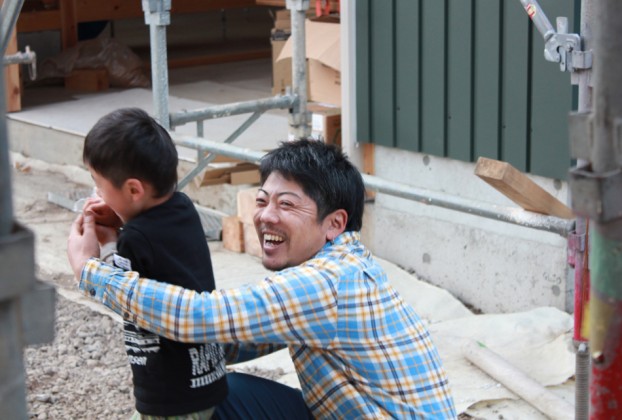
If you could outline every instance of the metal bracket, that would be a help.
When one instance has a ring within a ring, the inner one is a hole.
[[[301,11],[305,11],[309,9],[310,5],[310,0],[286,0],[286,8],[290,10]]]
[[[557,32],[552,35],[545,43],[544,57],[548,61],[560,63],[560,71],[566,71],[573,72],[577,70],[584,70],[592,68],[592,55],[591,51],[582,51],[581,37],[577,34],[571,33],[567,33],[568,22],[566,17],[559,17],[557,20]]]
[[[571,200],[572,208],[577,214],[591,219],[599,223],[607,223],[622,218],[622,185],[622,169],[618,169],[604,173],[596,173],[592,172],[590,163],[571,169],[569,173],[569,184],[572,194]]]
[[[29,74],[30,80],[35,80],[37,75],[36,58],[36,53],[33,51],[31,51],[29,46],[26,46],[24,52],[19,52],[15,54],[5,56],[3,61],[5,66],[13,64],[28,64]]]
[[[171,0],[142,0],[142,7],[144,12],[145,18],[145,23],[149,25],[155,25],[164,26],[170,24],[170,18]]]
[[[583,70],[592,68],[592,55],[591,51],[582,51],[582,42],[581,37],[577,34],[568,34],[568,19],[565,17],[557,17],[557,32],[553,27],[546,15],[539,5],[537,0],[520,0],[525,10],[537,29],[543,37],[545,44],[544,56],[547,61],[555,62],[560,64],[560,71],[566,71],[573,72],[577,70]]]

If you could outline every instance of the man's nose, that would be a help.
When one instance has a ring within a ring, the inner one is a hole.
[[[271,224],[277,223],[279,219],[277,206],[272,203],[268,203],[265,207],[258,209],[259,215],[259,220],[264,223],[273,223]]]

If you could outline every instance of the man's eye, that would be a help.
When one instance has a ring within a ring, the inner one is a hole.
[[[261,207],[265,206],[265,200],[263,199],[257,198],[256,201],[256,205],[257,207]]]
[[[291,207],[294,205],[291,202],[287,201],[284,201],[280,202],[280,204],[282,207]]]

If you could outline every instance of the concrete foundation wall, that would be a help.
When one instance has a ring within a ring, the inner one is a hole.
[[[431,283],[444,288],[469,305],[486,312],[513,312],[540,306],[552,306],[568,311],[573,297],[573,283],[568,280],[569,276],[566,258],[566,239],[558,235],[428,205],[383,194],[377,194],[375,204],[367,206],[366,226],[363,237],[376,255],[400,265]],[[474,175],[474,164],[376,146],[375,153],[376,176],[388,180],[499,205],[517,207],[514,203]],[[567,187],[564,182],[540,177],[531,177],[535,182],[563,202],[567,202]]]

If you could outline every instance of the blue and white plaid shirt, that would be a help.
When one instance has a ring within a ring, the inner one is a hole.
[[[298,375],[305,401],[316,418],[416,418],[443,419],[456,417],[446,374],[428,332],[414,311],[388,282],[384,271],[360,242],[358,233],[348,231],[324,246],[316,256],[301,265],[280,271],[255,284],[235,289],[201,293],[139,277],[139,273],[122,271],[94,259],[89,260],[82,273],[80,288],[113,310],[141,327],[177,341],[236,343],[240,346],[229,346],[235,355],[247,359],[287,345]]]

